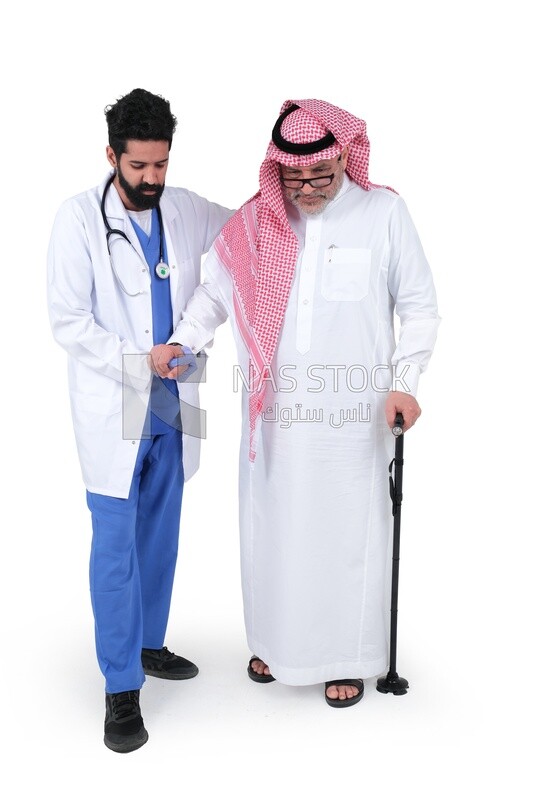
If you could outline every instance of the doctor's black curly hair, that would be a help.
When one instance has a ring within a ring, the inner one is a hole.
[[[155,95],[146,90],[137,88],[104,109],[108,128],[109,143],[118,159],[126,151],[126,141],[131,140],[139,140],[168,141],[170,149],[174,132],[178,121],[171,112],[169,102],[159,95]]]

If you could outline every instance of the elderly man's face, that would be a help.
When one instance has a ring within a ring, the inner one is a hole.
[[[341,154],[337,157],[322,160],[304,168],[289,167],[284,165],[280,165],[280,173],[284,195],[292,203],[303,213],[307,215],[319,215],[337,194],[341,187],[348,154],[348,148],[344,148]],[[303,179],[316,181],[314,186],[305,182],[300,188],[297,183]],[[321,183],[326,181],[333,176],[329,185],[321,186]],[[285,185],[288,181],[289,185]]]

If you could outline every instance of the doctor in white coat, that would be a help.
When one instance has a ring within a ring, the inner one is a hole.
[[[58,211],[51,236],[48,259],[48,301],[53,336],[68,353],[69,386],[75,435],[93,526],[90,566],[90,584],[95,623],[97,658],[106,683],[105,745],[120,753],[142,747],[148,737],[140,711],[139,692],[147,674],[168,679],[194,678],[199,669],[191,662],[170,652],[164,645],[176,562],[183,481],[197,470],[201,435],[197,383],[164,382],[152,372],[148,354],[154,343],[167,342],[200,278],[200,260],[232,212],[185,189],[164,186],[176,120],[166,99],[137,88],[106,109],[109,138],[107,157],[113,169],[101,185],[66,201]]]

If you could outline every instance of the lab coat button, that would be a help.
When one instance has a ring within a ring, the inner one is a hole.
[[[146,334],[149,334],[150,332],[147,328],[145,331]]]

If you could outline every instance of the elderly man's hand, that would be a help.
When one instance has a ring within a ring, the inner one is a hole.
[[[396,391],[391,391],[388,395],[385,407],[385,414],[388,425],[392,428],[394,425],[396,414],[401,413],[403,417],[404,421],[403,431],[405,432],[414,425],[421,413],[421,409],[416,399],[411,395],[407,393]]]
[[[151,370],[161,378],[177,379],[181,375],[188,369],[187,365],[183,365],[172,368],[169,367],[169,363],[173,358],[180,357],[184,355],[183,349],[177,345],[158,344],[153,347],[148,357]]]

